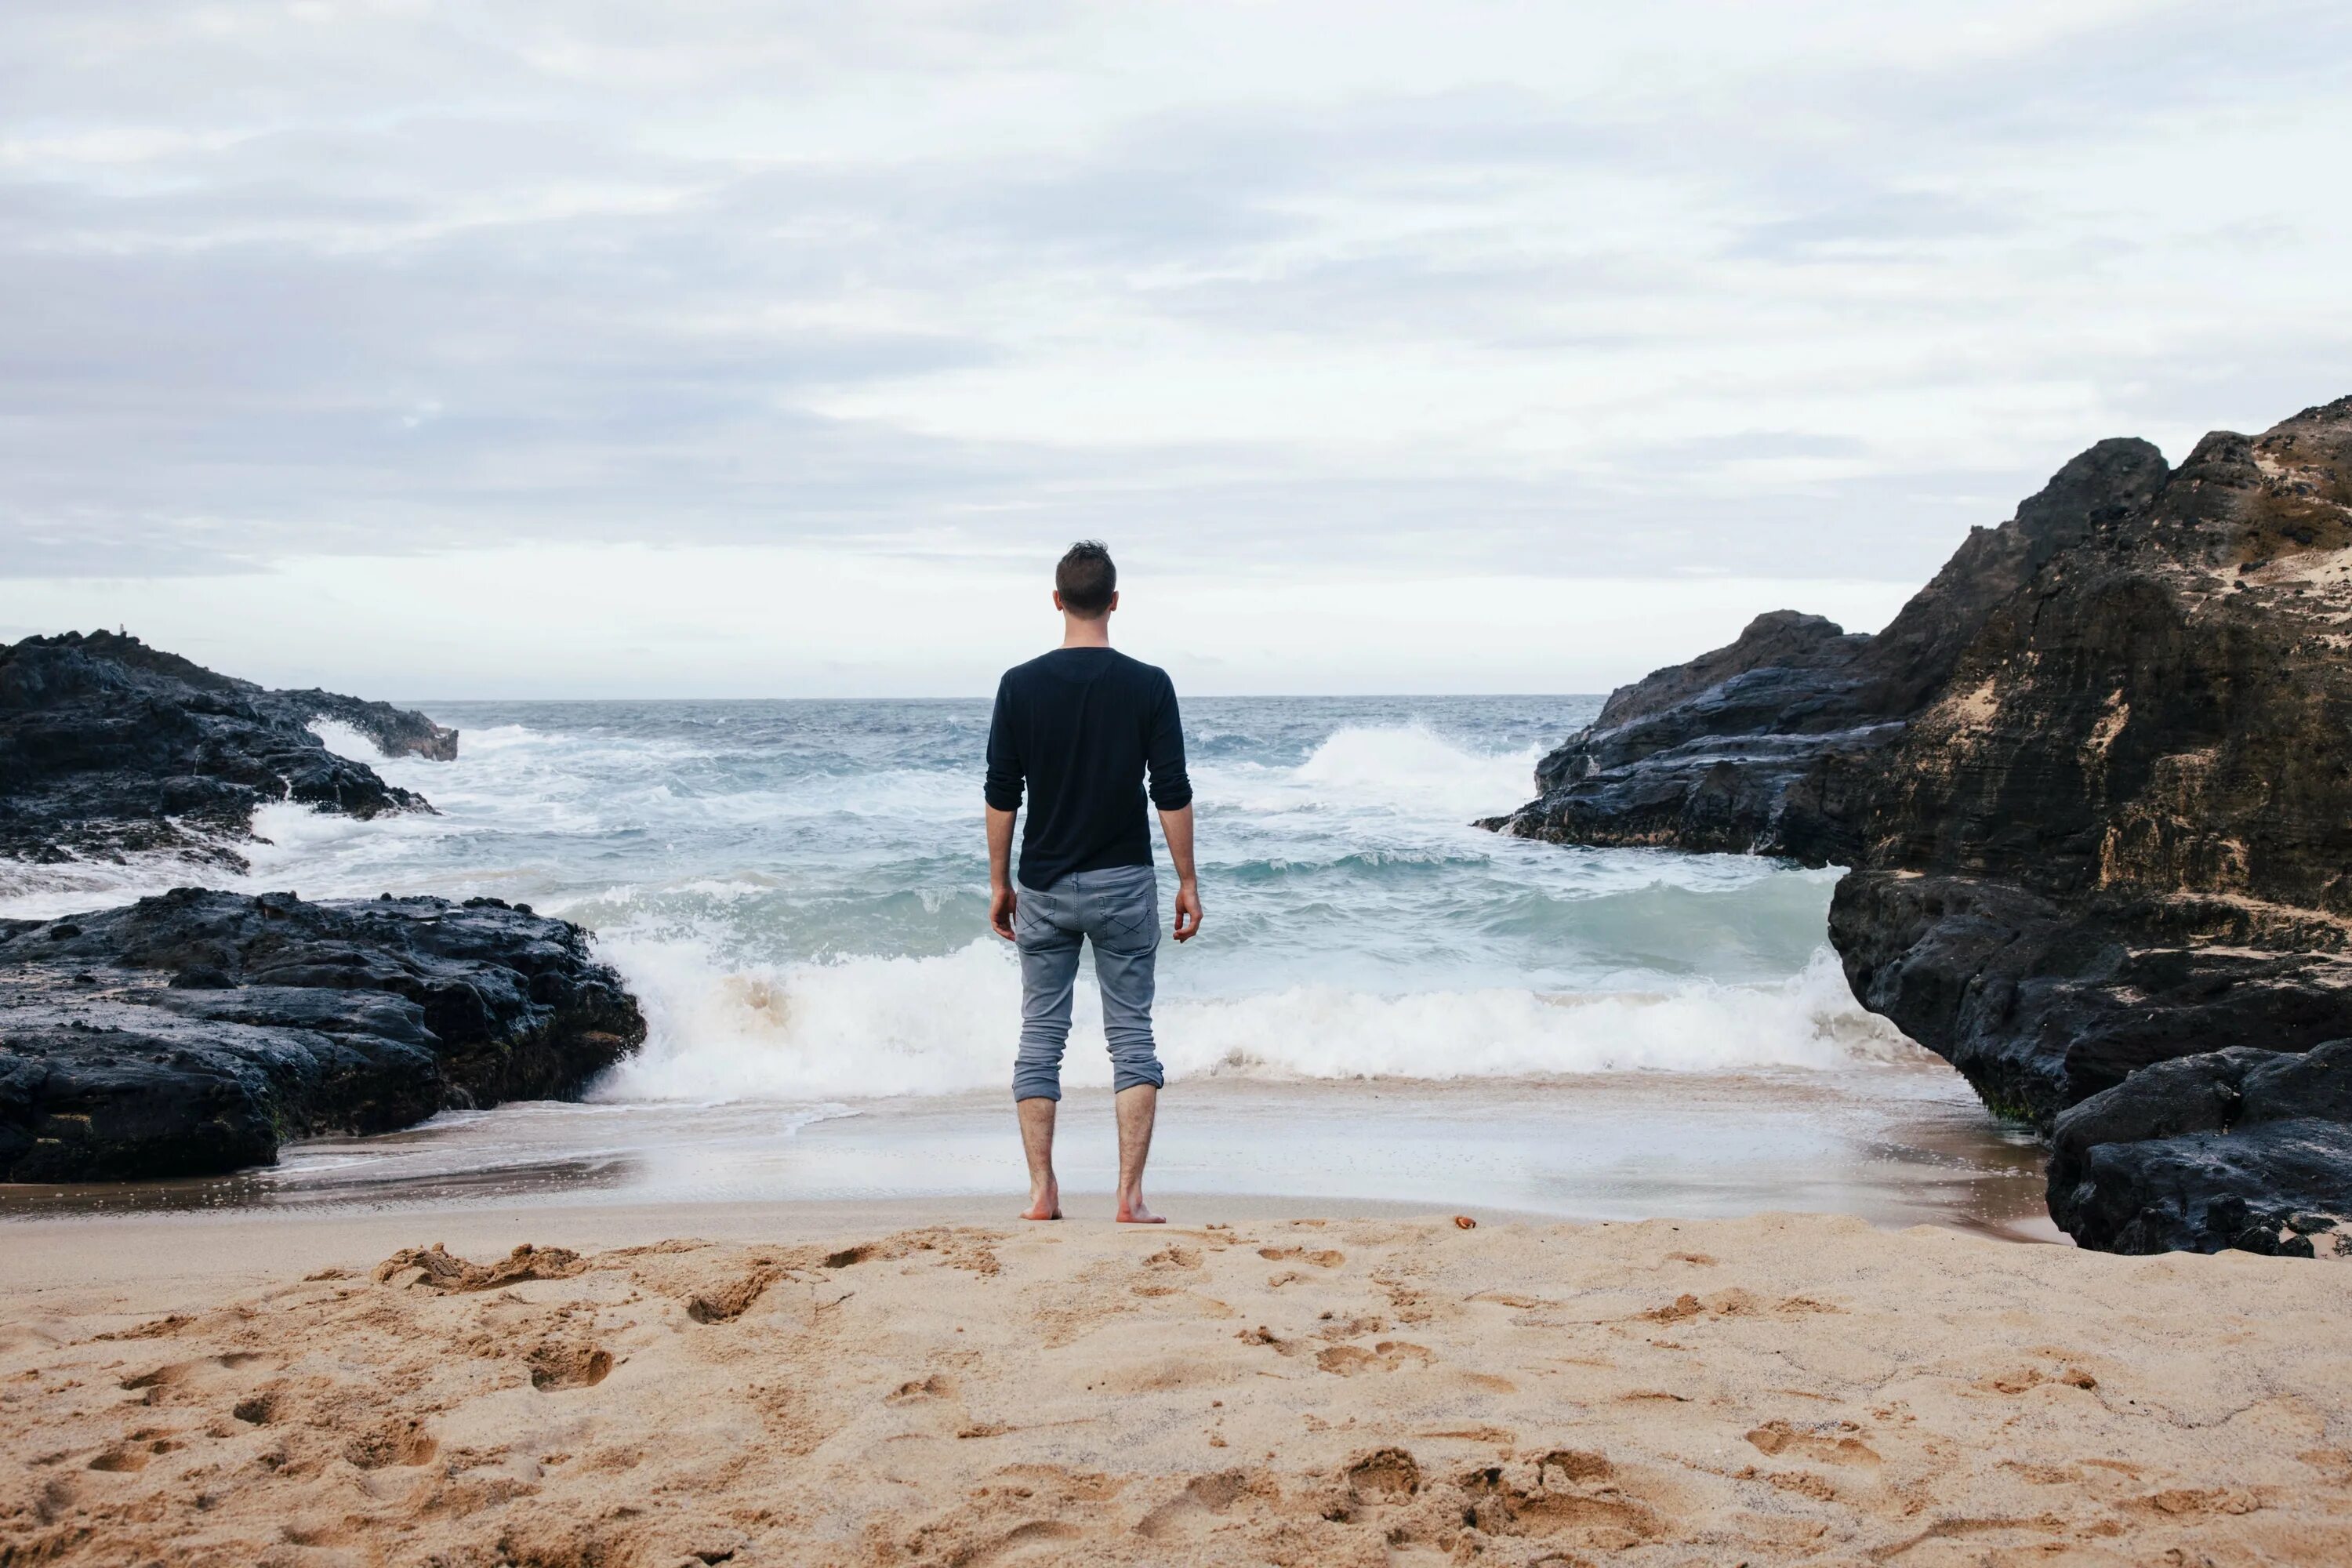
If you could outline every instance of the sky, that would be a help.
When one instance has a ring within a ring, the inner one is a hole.
[[[8,0],[0,34],[0,637],[111,625],[248,678],[396,697],[928,695],[986,692],[1003,666],[1051,643],[1050,563],[1072,537],[1106,539],[1125,573],[1118,639],[1198,691],[1595,691],[1726,640],[1755,612],[1788,605],[1874,628],[1974,526],[1999,523],[2071,454],[2108,435],[2145,435],[2176,461],[2205,429],[2254,429],[2352,390],[2352,208],[2341,199],[2352,135],[2352,9],[2329,0],[1557,5],[1009,1],[856,5],[720,0]]]

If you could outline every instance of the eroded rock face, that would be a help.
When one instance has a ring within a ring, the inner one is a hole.
[[[2066,900],[1990,878],[1855,871],[1833,892],[1828,929],[1857,998],[1957,1066],[1994,1110],[2047,1129],[2063,1110],[2159,1061],[2238,1045],[2295,1052],[2342,1036],[2352,1024],[2352,958],[2298,938],[2295,927],[2227,899],[2156,898],[2116,889]],[[2334,934],[2326,921],[2304,928],[2323,940]]]
[[[1991,1106],[2052,1131],[2093,1096],[2168,1093],[2158,1065],[2226,1049],[2298,1053],[2352,1035],[2352,398],[2302,413],[2259,437],[2215,433],[2171,471],[2145,442],[2106,441],[2076,458],[2001,529],[1978,531],[1884,634],[1857,639],[1785,616],[1760,620],[1738,645],[1621,690],[1595,725],[1544,763],[1543,796],[1499,826],[1531,837],[1769,851],[1853,867],[1833,899],[1829,931],[1857,997],[1959,1067]],[[2088,1243],[2122,1247],[2241,1245],[2319,1202],[2343,1115],[2326,1111],[2197,1131],[2196,1168],[2235,1171],[2219,1210],[2178,1184],[2159,1204],[2156,1165],[2189,1157],[2165,1140],[2132,1140],[2135,1153],[2067,1155],[2064,1198],[2053,1169],[2053,1212]],[[2277,1173],[2276,1202],[2260,1196],[2263,1170]]]
[[[576,1095],[593,1077],[643,1043],[646,1025],[616,973],[591,958],[581,928],[489,899],[306,902],[291,894],[246,895],[184,888],[119,910],[45,921],[0,921],[0,1181],[79,1181],[215,1173],[274,1161],[281,1141],[327,1132],[378,1132],[410,1125],[443,1109]]]
[[[367,765],[330,752],[307,726],[326,716],[367,732],[385,752],[454,759],[458,736],[420,714],[321,691],[280,692],[226,677],[126,637],[102,633],[28,638],[0,650],[0,858],[46,862],[164,849],[231,869],[245,868],[234,842],[249,837],[251,814],[264,801],[289,800],[360,817],[432,808],[421,796],[388,784]]]
[[[2063,1109],[2154,1061],[2237,1044],[2294,1051],[2352,1033],[2352,399],[2300,415],[2263,437],[2209,436],[2140,510],[2053,557],[2022,590],[1994,609],[1935,698],[1908,722],[1869,795],[1860,866],[1839,889],[1830,924],[1857,995],[1954,1059],[2003,1102],[2047,1127]]]
[[[2234,1248],[2275,1255],[2352,1256],[2352,1038],[2291,1053],[2239,1047],[2181,1058],[2150,1067],[2061,1114],[2053,1131],[2049,1191],[2053,1217],[2085,1245],[2126,1253]]]
[[[1882,773],[1883,753],[1948,683],[1953,668],[1996,609],[2011,599],[2053,558],[2146,506],[2166,475],[2161,455],[2145,441],[2111,440],[2078,456],[2000,528],[1974,530],[1951,560],[1879,635],[1847,634],[1825,618],[1780,610],[1756,618],[1735,643],[1618,689],[1594,721],[1538,763],[1538,800],[1487,825],[1519,837],[1573,843],[1781,854],[1815,865],[1853,863],[1863,854],[1867,791]]]

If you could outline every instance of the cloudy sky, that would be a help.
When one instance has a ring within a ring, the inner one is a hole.
[[[1752,612],[1788,604],[1874,626],[1975,524],[1998,522],[2068,455],[2104,435],[2145,434],[2176,458],[2207,427],[2252,428],[2352,389],[2352,210],[2341,198],[2352,142],[2352,8],[2326,0],[1610,5],[1072,3],[849,5],[709,0],[8,0],[0,34],[0,636],[116,623],[239,674],[407,696],[965,692],[1049,637],[1043,575],[1067,538],[1108,538],[1128,574],[1122,639],[1203,690],[1592,690],[1725,638]]]

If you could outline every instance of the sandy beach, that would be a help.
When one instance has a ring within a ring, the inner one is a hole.
[[[52,1221],[11,1224],[0,1358],[0,1563],[226,1564],[1139,1563],[2325,1563],[2352,1560],[2352,1339],[2336,1270],[2243,1255],[2126,1258],[1817,1215],[1578,1226],[1440,1215],[1304,1217],[1295,1201],[1234,1199],[1165,1230],[993,1221],[983,1205],[861,1205]]]

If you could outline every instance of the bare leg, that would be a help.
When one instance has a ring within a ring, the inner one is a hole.
[[[1017,1102],[1016,1110],[1031,1182],[1031,1204],[1020,1217],[1029,1220],[1059,1220],[1062,1216],[1052,1158],[1056,1120],[1057,1101],[1042,1096],[1024,1099]]]
[[[1159,1224],[1164,1221],[1146,1207],[1141,1193],[1142,1179],[1150,1151],[1156,1117],[1157,1087],[1141,1083],[1118,1091],[1115,1098],[1120,1163],[1117,1218],[1119,1223]]]

